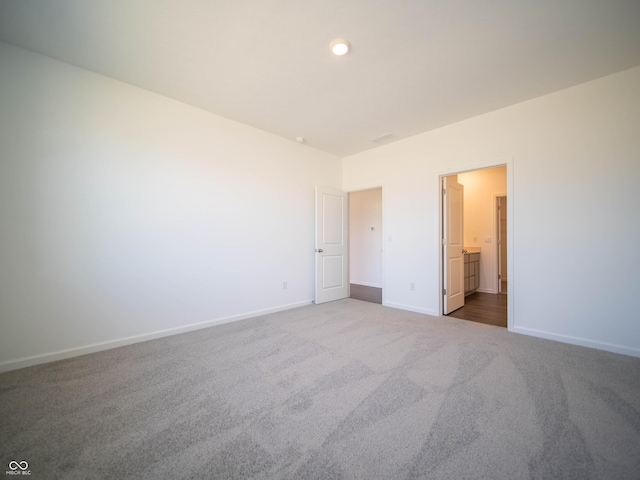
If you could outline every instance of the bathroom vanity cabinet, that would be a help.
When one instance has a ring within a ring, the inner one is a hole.
[[[464,283],[465,297],[475,292],[479,288],[480,280],[480,253],[464,253]]]

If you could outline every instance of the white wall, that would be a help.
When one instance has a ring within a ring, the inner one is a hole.
[[[439,175],[508,162],[513,240],[509,247],[514,259],[509,272],[510,328],[514,331],[640,356],[640,324],[637,320],[636,294],[640,286],[640,272],[631,256],[639,235],[637,186],[640,182],[640,66],[636,68],[345,158],[344,163],[344,189],[354,190],[384,183],[385,241],[385,304],[432,314],[439,313]],[[409,291],[409,282],[415,282],[416,291]]]
[[[355,192],[350,192],[349,197],[349,243],[350,283],[381,288],[382,282],[382,188],[378,188]]]
[[[480,286],[477,291],[488,293],[498,293],[497,272],[497,221],[495,209],[495,194],[506,194],[507,189],[506,172],[506,167],[499,167],[472,171],[460,174],[457,177],[460,184],[464,185],[464,247],[475,247],[481,249],[480,262]]]
[[[341,159],[322,152],[93,73],[0,43],[0,368],[7,369],[107,347],[249,315],[310,303],[313,297],[314,265],[314,185],[342,186]]]

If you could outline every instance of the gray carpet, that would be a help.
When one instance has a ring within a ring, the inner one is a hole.
[[[640,479],[640,359],[509,333],[505,329],[449,318],[430,317],[349,299],[321,305],[316,305],[11,372],[0,375],[0,462],[27,461],[34,479],[208,478],[303,479],[592,479]]]

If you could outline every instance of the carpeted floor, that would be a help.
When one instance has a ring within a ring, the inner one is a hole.
[[[0,462],[27,461],[33,479],[159,479],[163,478],[348,479],[638,479],[640,475],[640,359],[509,333],[505,329],[444,317],[430,317],[351,299],[311,306],[11,372],[0,375]]]

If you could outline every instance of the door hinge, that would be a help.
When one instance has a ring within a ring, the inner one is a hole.
[[[446,195],[446,190],[444,187],[442,191],[443,195]]]
[[[446,295],[447,293],[446,288],[443,288],[443,295]]]

